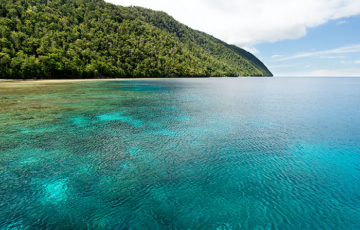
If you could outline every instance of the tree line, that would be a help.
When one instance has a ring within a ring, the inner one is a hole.
[[[198,77],[221,76],[271,76],[271,72],[253,55],[235,46],[229,45],[209,35],[192,29],[178,22],[165,13],[139,7],[126,7],[118,6],[99,0],[0,0],[0,78],[80,78],[117,77]]]

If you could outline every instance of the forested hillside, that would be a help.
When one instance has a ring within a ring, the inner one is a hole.
[[[254,56],[246,51],[233,45],[229,45],[209,35],[192,29],[178,22],[165,13],[138,7],[126,7],[118,6],[98,0],[0,0],[0,78],[85,78],[108,77],[195,77],[218,76],[273,76],[266,66]]]

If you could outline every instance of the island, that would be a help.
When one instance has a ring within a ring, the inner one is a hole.
[[[204,77],[273,76],[264,64],[252,54],[234,45],[230,45],[208,34],[192,29],[185,25],[180,23],[166,13],[140,7],[125,7],[116,5],[100,0],[20,0],[16,1],[0,1],[0,79],[71,79],[94,78],[148,78],[171,77]]]

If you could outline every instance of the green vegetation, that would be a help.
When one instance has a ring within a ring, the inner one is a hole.
[[[0,0],[0,78],[85,78],[108,77],[185,77],[220,76],[272,76],[271,72],[256,57],[242,49],[225,43],[209,35],[192,29],[178,22],[165,13],[138,7],[126,7],[118,6],[99,0]]]

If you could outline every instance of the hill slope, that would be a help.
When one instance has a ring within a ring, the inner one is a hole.
[[[273,76],[266,66],[254,56],[243,49],[230,45],[202,32],[194,30],[178,22],[165,13],[138,7],[126,7],[118,6],[99,0],[0,0],[0,78],[79,78],[102,77],[184,77],[217,76]]]

